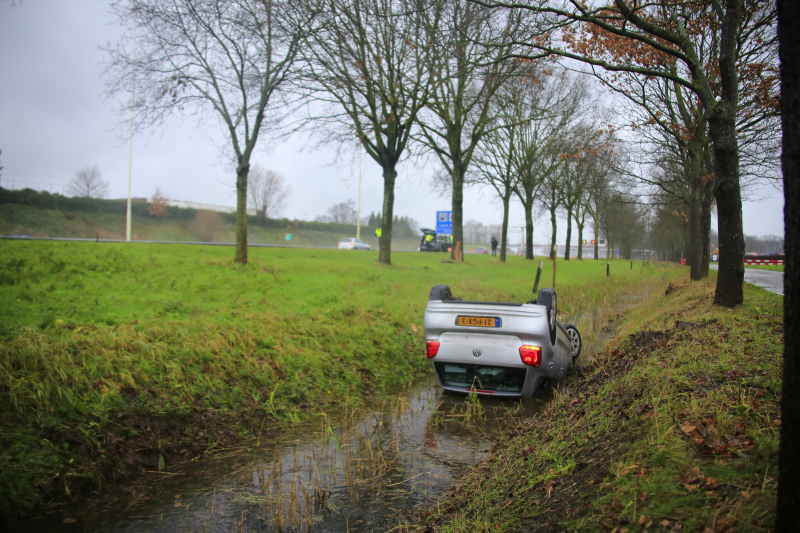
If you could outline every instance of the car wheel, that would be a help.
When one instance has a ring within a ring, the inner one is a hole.
[[[554,346],[556,342],[556,332],[557,326],[556,322],[557,314],[557,300],[555,290],[550,288],[542,288],[537,295],[537,304],[546,307],[546,313],[551,342]]]
[[[578,329],[572,324],[562,324],[566,330],[571,343],[572,348],[571,353],[573,361],[577,359],[581,352],[582,346],[582,341]]]
[[[445,285],[435,285],[431,290],[429,296],[429,300],[437,301],[440,300],[444,301],[447,300],[454,300],[451,292],[449,286]]]

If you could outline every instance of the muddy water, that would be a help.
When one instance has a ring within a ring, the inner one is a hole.
[[[551,399],[553,392],[547,388],[533,400],[522,402],[443,394],[432,374],[357,409],[348,407],[312,418],[306,423],[269,434],[257,446],[253,443],[167,474],[147,474],[135,483],[102,490],[99,495],[74,507],[64,506],[14,529],[19,532],[42,531],[192,532],[305,531],[332,532],[385,531],[413,521],[417,507],[431,505],[435,496],[448,489],[455,473],[481,460],[503,429],[531,416]]]
[[[432,373],[414,383],[397,389],[356,409],[349,406],[310,418],[306,423],[269,432],[258,442],[243,443],[240,447],[168,473],[145,473],[135,482],[105,489],[79,504],[53,508],[15,528],[14,533],[37,531],[64,532],[279,532],[288,531],[343,532],[403,530],[403,525],[413,522],[419,509],[429,506],[450,487],[454,474],[486,457],[493,441],[506,429],[535,414],[551,400],[555,391],[546,387],[533,400],[516,401],[443,394]],[[607,325],[617,306],[627,307],[633,302],[625,298],[573,319],[584,334],[584,350],[580,361],[585,364],[614,333]]]

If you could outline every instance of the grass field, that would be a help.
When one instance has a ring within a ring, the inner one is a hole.
[[[490,256],[468,256],[465,264],[446,263],[446,254],[396,253],[391,267],[377,263],[377,253],[295,248],[252,248],[247,266],[233,265],[231,248],[209,246],[0,240],[0,413],[0,507],[5,514],[32,507],[37,502],[116,479],[142,469],[157,469],[223,448],[272,427],[301,420],[307,413],[408,380],[427,370],[421,319],[431,286],[442,283],[450,285],[455,295],[490,301],[525,301],[530,299],[536,263],[512,256],[505,265]],[[612,262],[610,278],[601,262],[558,261],[560,315],[568,316],[607,300],[636,283],[664,275],[665,268]],[[551,286],[552,263],[546,263],[540,287]]]
[[[745,268],[748,269],[757,269],[766,270],[779,271],[784,272],[784,265],[747,265],[746,263]]]
[[[712,305],[716,275],[713,271],[711,277],[696,283],[684,278],[672,282],[666,291],[652,294],[645,303],[631,310],[621,323],[615,337],[590,368],[569,378],[565,389],[548,409],[501,438],[490,457],[458,478],[452,492],[423,514],[417,532],[527,531],[631,532],[772,532],[775,513],[783,335],[782,297],[745,283],[745,303],[732,310]]]

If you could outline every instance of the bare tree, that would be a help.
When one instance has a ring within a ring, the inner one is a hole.
[[[384,191],[379,262],[390,264],[395,185],[397,178],[397,164],[405,154],[420,111],[428,100],[436,80],[436,73],[429,68],[432,54],[438,53],[435,45],[438,19],[423,24],[422,16],[425,6],[421,0],[322,0],[325,14],[322,18],[321,30],[309,36],[303,49],[309,65],[304,88],[322,111],[313,108],[314,123],[328,141],[351,145],[354,136],[359,139],[365,151],[383,170]]]
[[[316,221],[340,224],[350,224],[355,225],[357,222],[357,212],[354,200],[348,200],[333,205],[327,212],[327,213],[316,218]]]
[[[715,297],[715,304],[733,307],[743,301],[744,249],[739,145],[736,132],[739,100],[739,78],[742,73],[739,45],[753,26],[768,20],[771,3],[758,0],[722,0],[701,3],[684,1],[663,0],[640,4],[635,0],[616,0],[608,4],[590,5],[582,0],[565,0],[557,3],[535,3],[524,7],[533,13],[551,18],[554,32],[561,31],[564,38],[557,44],[542,42],[537,33],[526,40],[534,56],[546,52],[573,59],[614,72],[630,72],[638,75],[663,78],[678,84],[697,95],[707,120],[714,153],[713,162],[720,237],[720,260]],[[480,4],[507,10],[521,8],[517,3],[471,0]],[[714,32],[703,32],[698,29],[709,26],[719,28]]]
[[[315,11],[299,10],[295,1],[278,0],[117,0],[112,5],[121,22],[132,29],[127,39],[135,39],[135,54],[121,42],[104,48],[109,57],[106,70],[107,90],[112,96],[129,91],[135,75],[136,98],[134,105],[138,127],[150,127],[161,123],[172,114],[190,113],[202,120],[213,118],[219,121],[228,139],[228,147],[235,162],[237,202],[237,221],[235,263],[247,263],[247,190],[250,160],[262,130],[277,121],[283,109],[276,101],[281,87],[294,75],[301,36],[312,28]]]
[[[587,108],[588,90],[584,80],[570,77],[567,72],[543,69],[525,84],[514,88],[521,99],[522,111],[518,139],[515,147],[514,156],[517,179],[513,190],[524,207],[526,220],[526,259],[533,259],[533,207],[542,187],[547,182],[552,188],[545,203],[552,207],[551,216],[553,235],[556,235],[555,209],[565,201],[560,181],[553,176],[565,162],[563,154],[567,136],[574,126],[574,121]]]
[[[434,87],[427,104],[428,113],[422,113],[420,141],[435,154],[449,175],[452,185],[453,242],[463,242],[463,194],[469,167],[475,150],[482,137],[489,131],[487,127],[491,121],[491,112],[496,109],[491,103],[496,93],[519,68],[521,62],[497,60],[514,54],[516,45],[494,48],[483,46],[482,42],[497,42],[503,36],[507,38],[517,35],[524,22],[520,12],[512,10],[506,13],[495,12],[466,0],[435,0],[429,8],[423,11],[425,26],[432,29],[439,26],[435,44],[438,52],[428,56],[430,69],[441,82]],[[455,246],[450,257],[456,259]]]
[[[95,166],[86,167],[78,171],[66,187],[66,192],[72,196],[94,198],[104,198],[108,192],[108,183],[102,180],[101,171]]]
[[[291,190],[281,174],[254,164],[249,171],[248,180],[248,196],[250,208],[256,211],[256,216],[263,218],[276,218],[281,214]]]

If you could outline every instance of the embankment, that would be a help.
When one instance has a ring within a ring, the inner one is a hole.
[[[490,457],[465,473],[442,500],[427,510],[416,529],[421,532],[524,531],[554,532],[559,531],[648,531],[751,532],[771,531],[775,512],[783,330],[782,297],[745,284],[745,303],[732,310],[713,306],[714,274],[702,283],[677,280],[629,312],[618,328],[617,335],[592,364],[571,377],[550,408],[503,436],[494,446]]]

